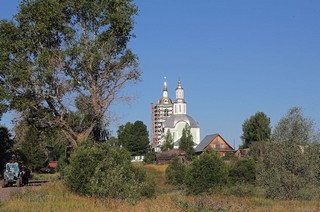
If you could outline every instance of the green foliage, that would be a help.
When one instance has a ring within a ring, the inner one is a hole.
[[[83,95],[79,95],[75,100],[76,111],[70,111],[67,116],[67,120],[68,124],[73,130],[74,132],[79,133],[83,132],[84,131],[88,128],[89,128],[94,118],[95,119],[93,106],[89,97]],[[88,139],[93,140],[97,142],[102,142],[107,140],[109,135],[109,133],[107,129],[107,124],[102,120],[98,120],[96,124],[89,135]]]
[[[151,164],[155,162],[156,156],[154,152],[149,152],[145,154],[144,161],[146,164]]]
[[[234,153],[235,152],[226,152],[224,158],[223,156],[223,160],[228,161],[230,161],[236,159]]]
[[[267,146],[270,141],[262,141],[258,142],[255,142],[249,145],[249,147],[250,151],[249,151],[248,155],[256,161],[260,160],[262,158],[267,154],[268,154]]]
[[[163,152],[168,150],[173,149],[174,144],[173,143],[173,138],[171,133],[170,130],[168,130],[165,136],[165,140],[163,145],[161,147],[161,151],[163,151]]]
[[[143,196],[151,196],[154,192],[151,182],[147,181],[146,174],[138,168],[134,167],[130,161],[131,156],[129,152],[122,148],[110,147],[108,143],[104,143],[99,145],[95,145],[91,142],[86,142],[75,149],[70,158],[70,164],[65,167],[63,179],[68,188],[78,193],[95,196],[101,198],[112,198],[136,200]]]
[[[242,159],[234,161],[230,168],[229,172],[229,176],[232,182],[235,183],[239,183],[254,184],[256,179],[256,164],[254,160],[250,158],[246,159]]]
[[[64,172],[66,167],[69,165],[69,160],[65,155],[61,155],[59,158],[58,163],[57,170],[60,174],[61,178],[62,177],[66,174]]]
[[[189,160],[191,159],[194,152],[194,150],[193,145],[194,147],[193,138],[190,129],[191,128],[187,125],[186,124],[182,132],[182,137],[180,139],[179,148],[187,153],[187,157]]]
[[[149,144],[148,133],[146,125],[141,121],[136,121],[136,122],[132,124],[133,123],[128,122],[124,125],[119,126],[118,131],[118,139],[120,144],[125,148],[132,153],[132,156],[136,156],[143,155],[147,153],[149,149]]]
[[[319,142],[319,139],[316,135],[314,127],[314,123],[310,118],[304,117],[303,112],[302,114],[302,109],[298,107],[292,107],[288,112],[286,116],[280,119],[273,132],[272,136],[272,140],[278,142],[284,141],[287,142],[295,142],[299,144],[306,144],[308,143]]]
[[[9,98],[7,95],[8,92],[7,91],[5,88],[5,83],[2,79],[2,75],[0,72],[0,122],[2,117],[2,116],[7,110],[8,106],[6,102],[6,99],[10,99]]]
[[[14,128],[15,134],[15,144],[13,149],[16,155],[20,157],[21,161],[35,170],[39,171],[43,169],[47,169],[47,160],[58,160],[60,156],[64,154],[65,150],[65,147],[68,143],[67,139],[63,136],[61,131],[58,128],[52,127],[41,121],[35,112],[36,111],[25,111],[22,115],[20,120]]]
[[[33,170],[38,171],[42,170],[42,168],[46,168],[47,166],[47,160],[46,149],[44,143],[43,138],[39,131],[33,126],[30,126],[27,130],[23,140],[20,142],[15,146],[19,151],[25,157],[25,161],[24,161],[28,166],[32,167]]]
[[[3,168],[7,160],[11,159],[11,149],[13,145],[13,140],[10,138],[11,136],[7,128],[2,126],[0,126],[0,173],[4,172],[3,171]]]
[[[145,171],[139,168],[133,166],[130,162],[130,154],[123,149],[113,148],[109,150],[107,157],[104,158],[95,169],[94,177],[92,178],[90,183],[93,195],[102,198],[110,198],[125,199],[136,200],[144,195],[148,196],[152,196],[152,191],[149,189],[153,186],[146,181],[146,175]]]
[[[314,143],[316,140],[313,121],[308,118],[304,117],[300,108],[295,107],[290,109],[286,116],[282,117],[276,126],[272,136],[273,142],[265,143],[265,145],[257,149],[262,153],[258,159],[257,177],[259,184],[266,189],[266,197],[274,199],[310,199],[310,197],[316,198],[318,189],[319,191],[320,156],[319,158],[320,149],[319,144]],[[307,195],[305,190],[309,190],[309,194]]]
[[[211,151],[207,151],[202,154],[197,158],[193,160],[187,170],[186,184],[188,193],[195,194],[199,194],[205,192],[210,192],[210,190],[214,190],[215,186],[220,186],[224,184],[228,181],[228,170],[224,162],[220,156],[215,153],[212,149]]]
[[[110,137],[108,141],[106,142],[108,142],[110,146],[119,147],[120,147],[119,140],[118,138],[111,136],[113,137]]]
[[[309,197],[304,196],[303,194],[306,188],[311,187],[319,188],[319,182],[317,177],[320,172],[319,166],[320,160],[319,156],[320,150],[319,146],[315,144],[311,144],[307,146],[301,146],[294,142],[279,142],[275,143],[269,143],[266,147],[268,154],[266,154],[258,164],[257,171],[257,177],[259,184],[266,189],[266,197],[274,199],[304,199]],[[318,195],[314,195],[315,199]]]
[[[184,184],[185,180],[186,172],[186,165],[182,164],[179,160],[179,158],[174,158],[172,162],[170,163],[165,172],[166,183],[174,185],[180,185]]]
[[[129,82],[137,81],[140,77],[141,73],[139,69],[137,56],[126,46],[133,36],[134,17],[138,11],[136,5],[130,0],[110,0],[106,1],[74,0],[67,1],[53,0],[44,1],[40,0],[21,1],[18,10],[12,21],[0,20],[0,113],[6,109],[6,103],[10,103],[9,107],[20,112],[32,109],[36,110],[39,117],[45,122],[64,131],[65,135],[74,146],[80,142],[88,139],[92,134],[95,139],[103,135],[104,117],[110,106],[114,101],[125,98],[120,91]],[[70,115],[79,104],[79,99],[82,104],[80,112],[83,121],[79,131],[73,129],[69,124]],[[73,101],[69,98],[74,97]]]
[[[93,145],[88,142],[85,142],[73,151],[70,158],[70,164],[64,168],[64,180],[67,187],[72,191],[83,194],[91,194],[91,190],[90,181],[94,174],[96,168],[103,158],[108,154],[109,146],[106,145],[96,146]]]
[[[269,140],[271,135],[270,118],[269,118],[262,112],[257,112],[256,114],[250,117],[250,119],[246,119],[242,126],[243,132],[242,136],[241,137],[244,143],[242,148],[248,148],[249,144],[253,142],[260,141],[267,141]]]

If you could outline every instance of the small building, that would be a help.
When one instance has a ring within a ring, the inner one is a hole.
[[[132,156],[131,161],[132,162],[143,162],[145,157],[146,156],[141,155],[143,156]]]
[[[218,134],[210,134],[212,135],[207,135],[200,143],[196,148],[195,151],[195,153],[200,154],[204,151],[208,149],[214,149],[217,153],[223,157],[229,152],[231,153],[235,153],[235,152],[234,148],[231,147],[226,140],[225,140]]]
[[[159,153],[156,154],[156,163],[167,163],[171,162],[171,160],[177,157],[179,158],[180,162],[185,163],[187,163],[186,154],[186,152],[182,150],[178,149],[172,149],[167,151]]]

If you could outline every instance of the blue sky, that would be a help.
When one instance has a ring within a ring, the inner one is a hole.
[[[242,125],[244,120],[259,111],[265,112],[270,119],[273,127],[287,112],[290,107],[297,106],[302,107],[305,115],[313,119],[319,129],[320,118],[320,1],[316,0],[204,0],[200,1],[180,0],[136,0],[140,13],[135,19],[136,25],[134,31],[135,37],[129,45],[139,57],[140,67],[143,74],[140,82],[133,86],[129,86],[125,91],[136,96],[135,100],[129,105],[118,103],[113,106],[112,111],[120,118],[112,124],[111,129],[115,132],[119,124],[141,120],[150,128],[150,102],[156,103],[162,94],[163,78],[167,77],[169,96],[174,100],[177,81],[180,79],[185,90],[185,98],[187,102],[187,113],[193,117],[201,125],[201,139],[209,134],[218,133],[228,141],[232,146],[241,144]],[[0,18],[10,18],[16,12],[17,0],[0,0]],[[11,115],[3,118],[2,123],[10,127]]]

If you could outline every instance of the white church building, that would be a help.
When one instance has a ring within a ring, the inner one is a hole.
[[[190,130],[193,138],[194,146],[195,148],[200,142],[200,126],[191,116],[187,115],[187,104],[184,98],[184,90],[179,80],[176,90],[176,98],[173,102],[168,96],[167,84],[165,80],[164,84],[163,93],[163,97],[159,100],[157,105],[151,104],[152,112],[151,116],[152,120],[151,129],[151,144],[153,149],[157,152],[161,151],[160,149],[163,144],[165,140],[165,136],[169,130],[172,135],[175,149],[178,149],[181,136],[182,136],[182,132],[186,125],[190,126]]]

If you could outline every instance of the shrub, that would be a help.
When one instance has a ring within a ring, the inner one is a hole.
[[[79,146],[71,153],[70,160],[70,164],[64,168],[64,181],[68,188],[72,191],[83,194],[90,195],[91,193],[90,179],[93,177],[96,168],[104,157],[107,155],[110,147],[106,144],[100,145],[94,145],[88,142],[84,142],[83,144]]]
[[[249,159],[243,159],[235,161],[234,164],[231,165],[229,172],[229,176],[232,182],[235,183],[239,182],[242,183],[248,183],[252,184],[254,183],[256,178],[256,173],[255,162],[253,159],[247,158]]]
[[[155,162],[155,153],[153,152],[150,152],[146,153],[146,154],[144,158],[144,162],[147,164],[151,164]]]
[[[57,171],[59,172],[61,176],[64,176],[64,170],[69,163],[69,160],[64,156],[66,155],[62,155],[62,157],[61,155],[58,161]]]
[[[182,164],[179,160],[178,158],[174,158],[172,162],[170,163],[165,172],[166,183],[174,185],[179,185],[184,184],[186,172],[186,165]]]
[[[151,188],[153,187],[150,182],[147,181],[145,171],[139,168],[133,166],[130,161],[130,153],[124,149],[116,148],[112,148],[108,153],[102,162],[96,167],[95,171],[94,176],[91,180],[91,188],[93,195],[102,198],[110,198],[125,199],[136,200],[143,196],[152,196],[154,193]]]
[[[226,183],[228,178],[228,170],[225,164],[220,156],[216,154],[213,150],[206,152],[202,154],[192,162],[187,170],[186,180],[187,192],[193,194],[197,194],[205,192],[210,192],[214,187],[222,185]]]
[[[276,143],[269,143],[266,147],[269,153],[264,156],[259,162],[258,172],[257,176],[259,184],[265,188],[267,197],[273,199],[310,199],[310,194],[313,193],[317,194],[316,190],[320,187],[317,181],[317,175],[319,172],[319,146],[316,144],[310,144],[307,146],[302,146],[293,142],[278,142]],[[312,190],[308,188],[316,188]],[[315,197],[318,195],[311,195]]]
[[[126,199],[135,200],[143,196],[151,197],[154,193],[154,189],[151,182],[147,181],[146,174],[143,170],[133,166],[130,160],[130,153],[124,149],[116,147],[111,147],[106,143],[96,145],[87,142],[75,149],[70,158],[70,164],[64,168],[64,177],[65,183],[69,189],[78,193],[89,195],[101,198],[109,198]]]

